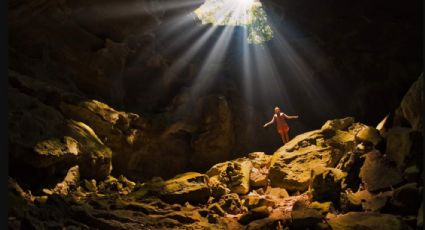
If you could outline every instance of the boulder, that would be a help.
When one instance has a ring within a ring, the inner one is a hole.
[[[76,162],[77,159],[80,152],[78,146],[78,142],[73,138],[68,136],[64,136],[64,137],[60,139],[56,138],[49,139],[42,141],[38,142],[34,147],[34,151],[38,157],[34,159],[34,164],[36,164],[37,168],[46,167],[51,166],[59,162],[63,161]]]
[[[217,203],[219,204],[219,205],[226,213],[231,214],[238,214],[246,212],[246,208],[243,205],[241,200],[238,195],[239,194],[234,193],[230,193],[221,197]]]
[[[367,190],[372,192],[393,187],[398,184],[402,182],[402,176],[398,169],[388,158],[384,157],[379,151],[374,151],[366,154],[364,163],[360,171],[359,175]]]
[[[274,199],[283,199],[289,197],[289,195],[287,191],[285,189],[281,188],[276,188],[268,187],[265,193],[265,195]]]
[[[389,230],[402,230],[409,229],[407,225],[400,217],[393,215],[368,212],[350,212],[345,214],[336,216],[337,217],[332,218],[327,221],[333,230],[359,229]]]
[[[222,163],[215,165],[209,170],[205,173],[212,178],[215,177],[222,183],[226,185],[230,190],[232,192],[239,194],[245,194],[249,192],[250,188],[250,174],[252,167],[252,163],[248,159],[244,158],[240,158],[235,160]]]
[[[410,215],[416,215],[418,212],[421,202],[422,198],[422,194],[421,190],[416,183],[410,183],[402,186],[398,188],[393,191],[393,195],[390,201],[391,205],[392,205],[394,210],[397,214]]]
[[[257,207],[250,210],[246,213],[242,215],[238,221],[240,223],[245,225],[255,220],[256,220],[268,217],[270,214],[270,208],[266,206],[259,206],[261,207]]]
[[[68,172],[63,181],[57,184],[54,188],[50,190],[48,189],[44,189],[43,191],[48,194],[50,195],[54,193],[59,194],[64,196],[68,195],[71,191],[72,190],[76,188],[80,179],[79,167],[78,166],[74,166],[68,170]]]
[[[357,142],[363,142],[372,144],[374,146],[378,145],[378,144],[382,139],[378,130],[374,128],[369,126],[364,126],[355,136],[355,138]]]
[[[332,168],[317,168],[312,170],[311,181],[309,187],[310,192],[313,200],[321,202],[332,201],[334,204],[339,205],[339,199],[341,191],[344,188],[343,181],[347,174],[338,169]]]
[[[399,169],[404,170],[408,165],[415,164],[415,162],[411,162],[419,160],[419,156],[422,153],[421,136],[420,132],[415,131],[409,128],[398,127],[394,127],[386,133],[386,153],[390,159],[394,161],[397,165]]]
[[[187,202],[196,203],[202,203],[206,202],[211,194],[210,188],[208,186],[208,177],[207,175],[194,172],[189,172],[182,174],[178,175],[173,178],[163,182],[160,181],[156,188],[159,193],[159,196],[164,200],[168,202],[174,203],[178,203],[182,204]]]
[[[399,125],[403,126],[407,122],[411,128],[417,131],[422,131],[423,123],[423,77],[424,79],[423,72],[415,83],[414,82],[408,91],[403,98],[398,109],[396,110],[394,118],[394,122],[393,122],[395,126]]]
[[[365,190],[361,190],[354,193],[350,190],[346,190],[345,193],[351,207],[356,206],[361,206],[362,210],[366,211],[377,212],[384,208],[387,203],[387,201],[391,198],[392,194],[392,191],[388,191],[383,193],[375,194],[369,192],[369,191]]]
[[[80,172],[82,178],[91,179],[101,180],[106,178],[110,173],[112,169],[112,151],[106,146],[103,143],[97,136],[91,128],[85,124],[81,122],[70,120],[67,125],[67,129],[66,133],[70,136],[77,140],[79,144],[79,148],[81,152],[78,165]]]
[[[325,134],[329,134],[333,135],[336,130],[345,130],[351,125],[354,123],[354,118],[352,117],[345,117],[347,118],[340,119],[336,119],[327,121],[321,128],[321,129]]]
[[[293,229],[314,229],[317,224],[321,223],[324,217],[321,212],[313,208],[310,208],[304,205],[294,205],[294,207],[291,213],[291,215],[292,225]]]

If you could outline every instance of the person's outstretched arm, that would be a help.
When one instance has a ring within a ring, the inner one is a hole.
[[[286,119],[296,119],[300,116],[296,115],[292,116],[287,115],[284,113],[283,113]]]
[[[263,126],[264,128],[272,124],[273,124],[274,120],[275,122],[275,117],[274,115],[271,121],[267,123]]]

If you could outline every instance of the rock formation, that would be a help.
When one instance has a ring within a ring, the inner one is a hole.
[[[45,228],[112,229],[325,229],[389,229],[400,230],[421,227],[423,182],[420,178],[423,169],[420,161],[423,151],[420,146],[422,132],[412,127],[387,126],[388,130],[381,134],[377,129],[355,121],[352,117],[329,120],[319,129],[298,135],[271,155],[260,152],[250,153],[243,157],[216,164],[204,172],[187,172],[168,179],[154,177],[144,181],[130,180],[121,175],[111,174],[114,167],[121,168],[124,160],[132,159],[139,149],[151,145],[147,139],[155,133],[154,126],[138,115],[116,110],[99,101],[83,99],[73,94],[67,94],[13,73],[9,87],[10,115],[11,170],[9,181],[9,192],[10,206],[8,222],[11,229]],[[226,113],[225,104],[220,98],[212,98],[215,103]],[[217,133],[225,132],[226,128],[214,127]],[[421,121],[416,117],[409,117],[416,121]]]

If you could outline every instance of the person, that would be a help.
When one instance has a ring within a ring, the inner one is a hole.
[[[277,131],[280,135],[284,145],[286,143],[289,141],[288,130],[289,132],[289,127],[286,121],[286,119],[296,119],[300,116],[297,115],[293,116],[289,116],[282,112],[281,112],[280,108],[276,106],[274,110],[275,114],[273,116],[272,120],[264,125],[263,127],[265,128],[270,125],[274,123],[276,123]]]

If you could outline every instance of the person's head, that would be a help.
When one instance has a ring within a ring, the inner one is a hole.
[[[274,111],[276,114],[280,113],[280,108],[276,106],[274,109]]]

